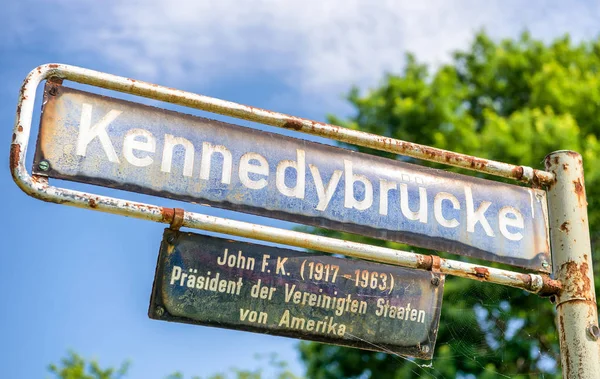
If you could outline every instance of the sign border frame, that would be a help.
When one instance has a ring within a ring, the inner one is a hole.
[[[295,130],[326,137],[330,135],[336,140],[458,167],[469,168],[488,174],[524,181],[537,186],[553,184],[556,178],[555,173],[472,157],[439,149],[316,122],[187,92],[106,73],[69,65],[51,63],[36,67],[25,77],[19,93],[9,157],[10,172],[17,186],[28,195],[43,201],[167,224],[171,224],[176,219],[177,209],[63,188],[50,185],[47,177],[30,174],[24,166],[31,132],[37,88],[42,81],[47,80],[60,85],[65,80],[139,96],[280,127],[291,127]],[[562,290],[562,282],[553,279],[545,273],[523,273],[441,258],[434,254],[420,254],[320,236],[192,212],[182,212],[183,226],[200,230],[211,231],[316,250],[424,270],[438,269],[446,274],[518,288],[543,296],[555,295]]]

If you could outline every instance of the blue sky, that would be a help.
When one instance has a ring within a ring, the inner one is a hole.
[[[381,1],[203,1],[150,0],[145,2],[61,0],[37,1],[4,2],[0,16],[0,141],[4,141],[5,164],[0,165],[3,217],[1,222],[2,252],[0,283],[2,289],[0,363],[5,378],[45,378],[47,363],[58,361],[70,348],[105,365],[115,365],[126,359],[133,360],[129,378],[161,378],[179,369],[187,375],[206,375],[233,367],[256,368],[255,355],[276,352],[298,373],[302,373],[293,339],[153,321],[146,314],[163,225],[41,202],[25,195],[11,181],[7,161],[18,91],[24,76],[39,64],[57,62],[81,66],[321,121],[329,113],[345,115],[351,111],[342,98],[352,84],[365,88],[376,85],[385,72],[397,72],[402,68],[405,51],[413,51],[418,58],[434,66],[449,61],[450,51],[467,46],[476,30],[485,28],[494,38],[516,36],[526,27],[537,38],[548,40],[568,32],[576,40],[595,38],[600,31],[600,8],[596,3],[580,1]],[[64,183],[69,187],[175,207],[176,202]],[[290,225],[192,205],[178,204],[190,210],[278,226]]]

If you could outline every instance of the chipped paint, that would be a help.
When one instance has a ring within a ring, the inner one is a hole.
[[[489,279],[489,272],[488,268],[484,267],[475,267],[474,269],[476,277],[484,280]]]
[[[585,261],[579,264],[573,261],[569,261],[561,265],[560,270],[563,272],[565,276],[571,278],[568,288],[571,298],[584,299],[590,301],[595,301],[595,298],[593,297],[592,284],[591,280],[588,274],[590,270],[589,264]]]
[[[582,183],[582,178],[577,178],[577,179],[573,181],[574,187],[574,192],[576,195],[580,206],[587,206],[587,203],[585,191],[584,187]]]

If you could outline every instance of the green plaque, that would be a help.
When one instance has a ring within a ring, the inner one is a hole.
[[[432,357],[438,328],[444,283],[444,275],[371,262],[330,256],[174,231],[166,228],[160,250],[149,312],[149,316],[154,319],[228,328],[290,337],[393,353],[427,359]]]

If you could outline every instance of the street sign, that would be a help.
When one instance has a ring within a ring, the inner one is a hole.
[[[563,375],[594,378],[600,370],[597,313],[593,274],[582,157],[573,151],[557,151],[545,157],[546,171],[476,157],[309,120],[78,67],[59,64],[46,64],[33,69],[23,82],[19,95],[10,149],[9,169],[15,182],[27,195],[49,202],[170,224],[174,230],[181,226],[285,244],[430,271],[432,286],[443,284],[443,273],[521,289],[550,298],[557,306],[557,322]],[[290,214],[308,224],[325,226],[393,240],[422,242],[426,246],[482,257],[553,273],[553,279],[543,273],[521,273],[477,264],[240,221],[54,186],[44,176],[59,178],[160,195],[167,179],[183,184],[184,189],[167,186],[166,196],[182,200],[199,200],[266,216],[273,206],[273,217],[290,218]],[[289,138],[157,109],[60,87],[63,79],[273,126],[286,128],[386,152],[467,169],[547,188],[550,219],[547,214],[545,193],[418,167]],[[166,288],[178,281],[183,290],[236,291],[237,284],[197,277],[198,268],[183,266],[186,261],[171,262],[171,277]],[[32,174],[25,168],[37,88],[46,79],[42,125]],[[150,307],[151,317],[188,322],[199,322],[185,316],[171,316],[177,312],[167,306],[163,282],[156,280]],[[390,302],[387,312],[404,321],[420,322],[427,319],[411,307]],[[285,328],[292,323],[314,333],[331,327],[300,317],[293,320],[282,314],[276,326]],[[367,269],[366,277],[356,271],[355,283],[373,283],[376,291],[385,270]],[[245,188],[258,190],[264,188],[271,203],[243,203],[249,199]],[[239,319],[268,322],[269,316],[249,311],[239,313]],[[554,267],[549,266],[547,228],[539,226],[545,221],[551,227]],[[171,175],[170,168],[179,166],[181,178],[158,177],[154,159],[160,160],[161,173]],[[187,297],[176,297],[172,303],[187,302],[181,312],[194,312],[200,308]],[[501,248],[486,245],[483,232],[494,239],[498,231],[511,242],[494,240]],[[380,217],[389,221],[377,230],[377,220],[370,219],[373,204],[378,204]],[[230,258],[223,250],[218,267],[242,262],[241,256]],[[315,259],[310,277],[329,275],[322,261],[319,270]],[[343,308],[360,312],[362,304],[349,297]],[[281,196],[296,197],[288,204],[274,196],[269,174]],[[177,237],[167,240],[167,256],[175,256]],[[194,141],[201,143],[202,161],[194,160]],[[255,289],[253,298],[268,299],[270,290]],[[318,302],[308,290],[297,301]],[[220,172],[211,168],[213,155],[220,156]],[[254,150],[259,142],[271,142],[269,151]],[[432,350],[426,342],[415,346],[423,354]],[[281,160],[287,146],[298,155]],[[335,325],[339,342],[341,328],[345,337],[348,329]],[[200,164],[199,181],[182,176],[193,176]],[[315,173],[331,175],[319,183]],[[241,182],[231,176],[234,163]],[[145,169],[146,177],[127,165]],[[183,129],[184,137],[167,134]],[[455,235],[442,228],[463,230]],[[231,151],[224,143],[238,142]],[[157,143],[154,133],[165,138]],[[374,283],[369,273],[378,272]],[[157,274],[164,275],[159,261]],[[310,218],[313,208],[321,212]],[[313,181],[308,180],[307,162]],[[157,147],[163,158],[154,156]],[[530,200],[530,213],[527,209],[527,194]],[[288,295],[296,305],[296,295]],[[276,171],[268,164],[277,162]],[[222,194],[220,201],[210,198]],[[405,292],[415,289],[407,284]]]
[[[41,127],[34,166],[34,174],[133,191],[214,206],[382,239],[515,265],[543,272],[551,272],[548,240],[546,198],[545,191],[486,180],[383,158],[289,137],[92,94],[50,83],[46,87]]]
[[[155,319],[222,327],[290,337],[394,353],[426,359],[432,358],[439,323],[445,275],[376,263],[253,244],[166,229],[160,250],[149,312],[149,316]]]

